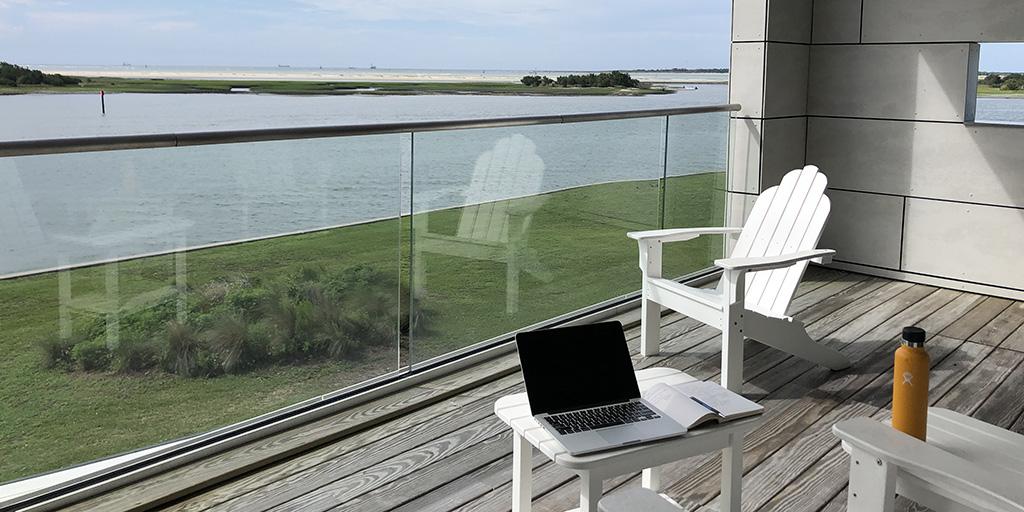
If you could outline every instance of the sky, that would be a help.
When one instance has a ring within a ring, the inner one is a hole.
[[[730,3],[726,0],[391,0],[0,0],[0,59],[26,65],[121,65],[233,66],[358,67],[445,69],[590,70],[682,67],[727,67],[729,59]],[[1024,44],[983,44],[980,70],[1011,71],[1024,70]]]
[[[723,0],[634,0],[627,2],[595,0],[288,0],[266,1],[214,0],[0,0],[0,60],[29,65],[167,65],[337,67],[357,67],[447,69],[589,70],[680,67],[727,67],[729,59],[730,2]]]

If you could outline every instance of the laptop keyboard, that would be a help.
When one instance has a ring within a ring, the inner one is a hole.
[[[653,411],[640,402],[628,402],[598,408],[575,411],[548,416],[544,418],[561,434],[571,434],[613,426],[655,419],[660,417]]]

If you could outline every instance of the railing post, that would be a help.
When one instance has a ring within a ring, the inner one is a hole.
[[[662,145],[662,174],[659,185],[659,196],[658,215],[659,229],[663,229],[667,226],[665,220],[666,216],[667,175],[668,159],[669,129],[670,127],[670,116],[666,114],[664,126],[664,137]]]
[[[409,168],[408,183],[409,197],[408,201],[409,207],[409,235],[408,239],[409,259],[409,280],[408,321],[409,329],[407,355],[409,371],[413,366],[413,344],[414,338],[416,289],[425,279],[424,270],[421,262],[416,258],[415,249],[415,217],[414,213],[415,177],[415,132],[409,132]],[[398,368],[401,368],[401,350],[399,346],[398,357]],[[399,218],[399,230],[401,230],[401,218]]]

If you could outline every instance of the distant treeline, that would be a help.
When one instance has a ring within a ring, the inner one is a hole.
[[[634,79],[627,73],[612,71],[613,72],[592,73],[581,75],[570,74],[552,79],[546,76],[531,75],[525,76],[520,80],[523,85],[534,87],[605,87],[638,88],[642,86],[639,80]]]
[[[67,77],[60,74],[47,74],[38,70],[34,70],[0,61],[0,86],[13,87],[24,85],[43,85],[56,86],[75,85],[80,83],[79,79],[71,77]]]
[[[659,68],[657,69],[640,69],[628,70],[632,72],[645,72],[649,73],[656,72],[689,73],[729,73],[729,68]]]
[[[979,84],[1010,91],[1020,90],[1024,89],[1024,73],[1007,73],[1003,74],[995,73],[989,73],[984,78],[979,81]]]

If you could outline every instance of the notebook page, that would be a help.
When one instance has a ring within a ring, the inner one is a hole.
[[[697,425],[710,419],[715,419],[716,415],[672,387],[659,382],[641,394],[646,400],[685,428],[690,429]]]
[[[723,419],[730,420],[763,412],[763,406],[747,399],[736,393],[732,392],[713,382],[701,381],[693,381],[673,386],[675,390],[698,399],[718,411]]]

